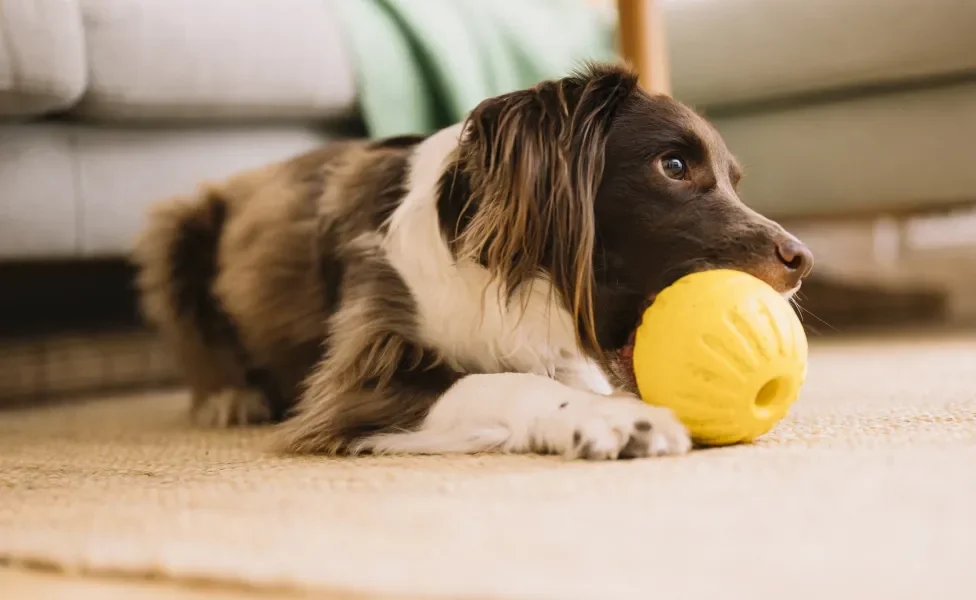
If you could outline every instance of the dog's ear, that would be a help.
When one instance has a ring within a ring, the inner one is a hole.
[[[589,66],[575,75],[486,100],[474,109],[468,119],[457,159],[470,185],[469,203],[471,219],[455,240],[457,256],[482,263],[502,283],[509,300],[520,291],[519,286],[538,276],[548,277],[577,323],[577,343],[591,353],[600,354],[594,324],[592,255],[594,240],[593,203],[603,174],[605,141],[615,112],[638,85],[635,74],[617,66]]]

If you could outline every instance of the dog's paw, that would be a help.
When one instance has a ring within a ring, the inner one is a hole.
[[[225,389],[218,393],[210,395],[195,403],[191,413],[194,423],[199,427],[220,428],[265,423],[271,421],[271,412],[263,395],[255,390],[231,389]]]
[[[670,410],[649,405],[634,397],[628,396],[596,396],[590,402],[580,403],[571,413],[572,436],[562,453],[568,457],[595,460],[607,460],[683,454],[691,449],[691,441],[687,431]]]

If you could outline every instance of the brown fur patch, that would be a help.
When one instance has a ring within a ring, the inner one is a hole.
[[[437,353],[419,342],[412,295],[396,272],[385,259],[373,236],[364,235],[347,247],[345,259],[350,263],[343,284],[343,299],[340,309],[330,318],[328,347],[324,357],[309,378],[307,392],[302,399],[295,416],[283,425],[283,449],[294,452],[359,452],[356,442],[369,435],[409,430],[419,425],[433,404],[462,375],[442,363]]]
[[[327,323],[342,284],[343,260],[337,249],[356,235],[374,230],[396,205],[402,195],[409,147],[404,144],[373,148],[364,142],[345,142],[304,154],[291,160],[242,173],[222,183],[210,185],[196,197],[170,199],[155,206],[133,256],[140,269],[139,285],[146,317],[170,338],[181,358],[194,396],[201,399],[227,388],[260,387],[293,405],[311,368],[321,357],[323,344],[329,333]]]
[[[176,198],[154,207],[150,215],[150,225],[136,242],[133,259],[140,268],[137,283],[140,292],[142,310],[148,320],[157,326],[162,334],[174,347],[193,393],[193,406],[198,407],[206,397],[226,387],[243,387],[246,382],[245,366],[237,359],[227,325],[209,301],[209,283],[216,271],[216,237],[226,218],[226,207],[222,198],[214,193],[205,191],[197,198]]]

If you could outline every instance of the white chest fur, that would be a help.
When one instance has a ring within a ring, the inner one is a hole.
[[[487,270],[477,264],[456,262],[441,232],[437,207],[437,186],[448,157],[457,145],[462,126],[457,125],[437,133],[420,145],[415,154],[408,180],[408,194],[392,216],[384,247],[392,264],[398,270],[415,297],[424,338],[457,367],[492,372],[511,370],[552,376],[558,371],[592,371],[576,348],[573,319],[550,291],[548,282],[542,279],[532,282],[527,301],[504,302],[497,283],[492,281]],[[601,373],[598,381],[586,387],[610,388]]]

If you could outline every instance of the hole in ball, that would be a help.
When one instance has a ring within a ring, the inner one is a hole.
[[[770,380],[760,389],[755,398],[755,405],[759,408],[768,408],[776,405],[783,401],[784,397],[789,392],[789,382],[787,377],[778,377]]]

